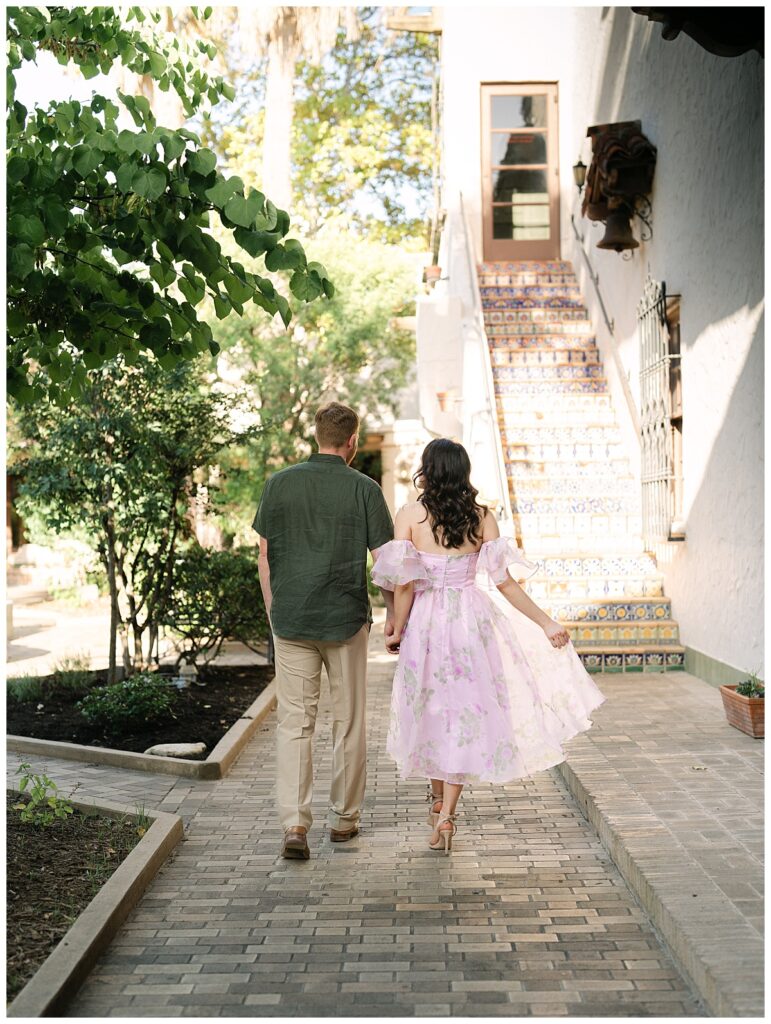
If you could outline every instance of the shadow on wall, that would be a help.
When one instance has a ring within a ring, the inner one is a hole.
[[[686,521],[686,541],[677,547],[671,565],[667,568],[666,589],[672,600],[673,615],[680,623],[682,643],[745,672],[763,672],[763,578],[764,572],[763,501],[764,449],[763,431],[764,317],[760,316],[744,363],[734,385],[719,427],[714,429],[714,438],[698,489],[691,502]],[[718,621],[713,621],[709,609],[717,607],[722,611]],[[710,327],[708,319],[695,326],[697,333]],[[702,602],[693,596],[716,594]],[[710,395],[703,395],[705,407],[709,409]]]

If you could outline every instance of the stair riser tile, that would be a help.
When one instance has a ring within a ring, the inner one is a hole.
[[[684,652],[672,652],[664,651],[652,653],[625,652],[624,654],[613,654],[598,652],[589,652],[585,653],[578,651],[579,656],[588,672],[592,673],[605,672],[618,672],[683,671],[685,667]]]
[[[641,646],[680,645],[678,626],[636,625],[622,625],[608,626],[597,623],[591,626],[568,626],[573,643],[584,647],[591,646],[599,647],[606,646],[624,646],[628,644],[635,644]]]
[[[605,384],[604,368],[600,365],[585,364],[585,365],[553,366],[509,366],[493,365],[493,377],[496,382],[517,384],[532,381],[541,381],[545,383],[561,385],[565,380],[602,380]]]
[[[600,366],[599,351],[595,348],[555,348],[544,351],[542,347],[534,350],[525,349],[521,350],[503,349],[491,347],[491,361],[494,369],[498,367],[527,367],[562,368],[566,366]]]
[[[548,614],[563,621],[580,622],[595,622],[599,624],[610,622],[654,622],[658,619],[671,619],[671,602],[668,598],[662,600],[637,603],[618,601],[576,603],[569,601],[554,601],[544,609]]]
[[[521,300],[530,300],[539,305],[545,303],[550,305],[556,304],[573,307],[581,303],[581,294],[578,286],[569,284],[514,284],[506,281],[494,283],[480,283],[480,292],[483,308],[489,299],[510,298],[514,304]]]
[[[538,604],[561,599],[574,601],[585,600],[597,600],[608,601],[612,599],[622,599],[636,597],[663,597],[663,592],[661,580],[624,578],[591,581],[583,580],[557,581],[540,581],[532,578],[527,583],[527,591]]]
[[[515,396],[526,395],[537,395],[546,396],[560,394],[586,394],[608,396],[606,379],[597,380],[545,380],[527,382],[507,381],[495,381],[494,386],[496,394]]]
[[[586,500],[588,492],[597,498],[608,499],[632,498],[639,501],[638,488],[634,481],[622,479],[618,480],[611,478],[594,478],[590,488],[586,479],[579,478],[569,479],[558,479],[550,478],[542,479],[519,476],[514,480],[510,480],[510,492],[516,495],[519,500],[542,500],[548,498],[560,499],[569,498]]]
[[[551,535],[563,537],[563,545],[570,537],[601,534],[607,537],[617,536],[638,535],[642,534],[641,515],[559,514],[530,514],[520,513],[514,515],[515,523],[523,538]]]

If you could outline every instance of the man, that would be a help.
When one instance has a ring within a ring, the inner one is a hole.
[[[274,635],[278,709],[277,716],[278,811],[284,834],[282,857],[309,859],[307,833],[311,823],[312,768],[311,749],[319,699],[322,664],[326,668],[329,680],[333,719],[333,757],[329,832],[332,842],[345,841],[357,835],[366,777],[365,712],[368,634],[372,620],[366,581],[367,549],[376,559],[378,548],[393,538],[393,522],[378,484],[348,466],[357,452],[359,418],[355,411],[334,401],[319,409],[314,419],[318,452],[306,461],[276,473],[265,486],[252,527],[260,534],[259,574],[265,605]],[[383,591],[387,610],[386,635],[393,633],[393,594]]]

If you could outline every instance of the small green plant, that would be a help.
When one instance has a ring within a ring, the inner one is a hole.
[[[107,733],[120,734],[140,724],[159,722],[171,717],[177,693],[162,677],[152,673],[140,673],[114,684],[93,688],[76,706],[91,723],[103,728]]]
[[[139,837],[143,837],[152,823],[152,819],[148,815],[144,804],[137,804],[135,808],[134,821],[136,832]]]
[[[764,685],[759,679],[756,673],[750,673],[748,679],[741,683],[736,688],[736,693],[745,697],[764,698]]]
[[[28,802],[21,801],[13,805],[15,810],[19,810],[21,820],[44,828],[57,819],[64,819],[73,813],[74,808],[67,799],[58,795],[58,786],[45,774],[36,774],[29,763],[22,762],[17,769],[16,774],[21,776],[19,787],[20,791],[27,794]]]
[[[17,677],[9,677],[7,680],[7,693],[9,701],[16,703],[23,703],[29,701],[37,701],[43,696],[43,682],[39,676],[31,675],[25,675]]]
[[[96,675],[90,668],[90,657],[87,652],[64,655],[54,664],[51,688],[60,691],[65,690],[75,694],[86,694],[95,683]]]

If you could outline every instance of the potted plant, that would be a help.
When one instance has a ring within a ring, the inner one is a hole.
[[[442,270],[440,266],[434,264],[424,267],[424,280],[428,285],[433,286],[441,277]]]
[[[727,719],[730,724],[753,738],[764,738],[764,685],[753,672],[748,679],[738,684],[719,686]]]

